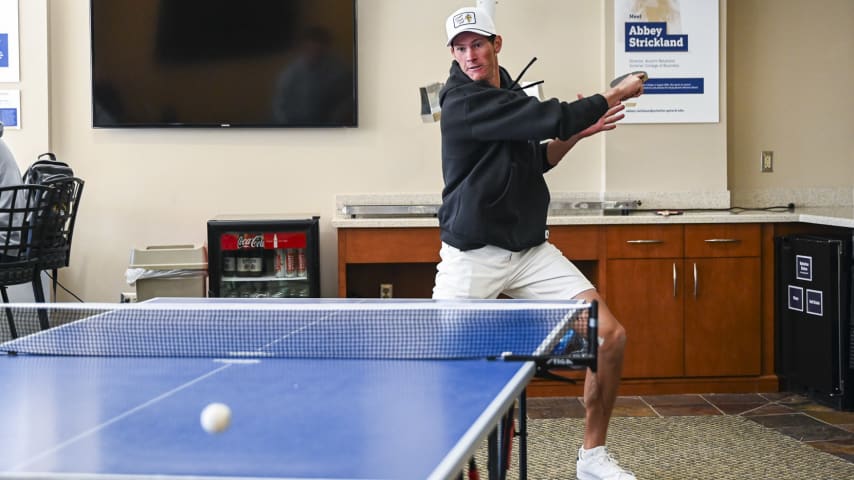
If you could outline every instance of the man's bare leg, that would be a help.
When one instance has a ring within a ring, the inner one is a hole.
[[[605,340],[600,343],[598,351],[599,355],[596,374],[588,370],[585,381],[584,390],[584,402],[586,409],[586,421],[583,448],[589,449],[599,446],[605,445],[608,427],[617,395],[621,376],[623,357],[626,339],[625,330],[619,323],[595,290],[589,290],[575,297],[587,301],[598,300],[598,317],[599,337]]]

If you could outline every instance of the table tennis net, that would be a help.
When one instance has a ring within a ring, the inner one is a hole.
[[[243,358],[265,357],[336,359],[456,359],[494,357],[510,353],[517,355],[556,355],[579,359],[591,358],[596,336],[595,321],[589,314],[590,304],[578,302],[547,303],[524,301],[497,300],[464,302],[424,301],[384,301],[361,303],[331,301],[258,303],[74,304],[6,304],[18,326],[30,322],[37,325],[40,314],[49,318],[50,329],[32,332],[0,344],[0,351],[18,354],[50,355]]]

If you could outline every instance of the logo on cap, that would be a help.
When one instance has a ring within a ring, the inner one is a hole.
[[[463,25],[472,24],[476,24],[477,20],[474,12],[464,12],[454,17],[453,22],[454,20],[454,27],[457,28],[461,27]]]

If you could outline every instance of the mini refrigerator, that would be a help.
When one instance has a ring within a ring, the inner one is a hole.
[[[217,216],[207,222],[208,251],[209,297],[246,298],[269,298],[320,297],[318,217],[299,217],[252,215],[237,216]]]
[[[852,311],[852,238],[808,235],[791,235],[775,238],[776,276],[776,369],[783,390],[805,394],[817,401],[837,409],[854,410],[854,315]]]

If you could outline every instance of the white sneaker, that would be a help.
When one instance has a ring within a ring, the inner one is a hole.
[[[620,467],[617,461],[608,452],[606,446],[600,446],[586,451],[582,448],[579,448],[577,464],[577,480],[636,480],[634,474]]]

